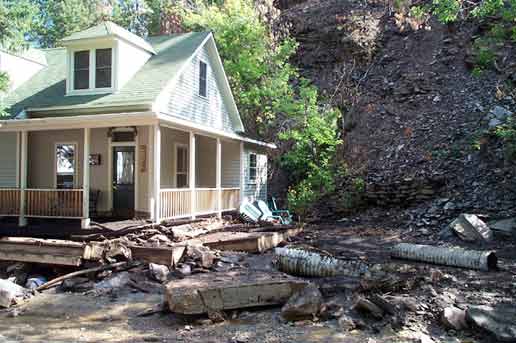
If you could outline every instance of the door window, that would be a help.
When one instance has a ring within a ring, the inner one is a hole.
[[[76,159],[76,144],[56,144],[56,188],[61,189],[69,189],[74,188],[75,181]]]
[[[116,151],[116,183],[119,185],[129,185],[134,183],[134,152],[130,151]]]

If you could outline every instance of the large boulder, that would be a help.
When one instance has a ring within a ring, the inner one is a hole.
[[[466,311],[461,309],[454,306],[450,306],[445,308],[442,314],[442,321],[445,326],[450,329],[458,330],[462,330],[468,327],[466,320]]]
[[[450,224],[450,227],[462,240],[472,242],[478,241],[485,242],[490,242],[493,238],[493,234],[489,226],[485,223],[477,216],[473,214],[462,214]]]
[[[323,301],[322,295],[319,289],[315,284],[309,283],[302,289],[296,293],[293,294],[286,304],[282,307],[281,315],[285,320],[292,321],[312,318],[318,313]]]

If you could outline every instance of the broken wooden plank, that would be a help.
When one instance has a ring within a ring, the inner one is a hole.
[[[185,251],[186,246],[177,246],[164,248],[152,247],[148,247],[130,246],[133,260],[141,260],[150,263],[154,263],[169,266],[176,266],[182,257]]]
[[[218,311],[252,307],[283,304],[290,298],[293,293],[305,287],[308,281],[295,278],[286,274],[274,272],[270,273],[257,271],[253,272],[236,271],[205,274],[197,274],[181,280],[175,280],[168,283],[165,290],[168,306],[172,312],[189,315],[206,313]]]
[[[203,245],[215,249],[229,251],[240,251],[253,253],[257,253],[272,249],[289,238],[297,235],[302,232],[303,228],[290,228],[271,232],[219,232],[206,235],[195,239],[182,242],[183,244],[192,245]]]
[[[50,264],[55,265],[76,266],[80,266],[82,263],[82,257],[78,256],[62,256],[50,254],[46,254],[21,252],[6,252],[0,250],[0,260],[13,261],[33,263]]]

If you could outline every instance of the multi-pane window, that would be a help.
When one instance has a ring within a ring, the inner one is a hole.
[[[257,155],[253,153],[249,154],[249,179],[251,182],[255,182],[257,177]]]
[[[188,187],[188,150],[187,146],[177,145],[176,148],[176,188],[183,188]]]
[[[95,69],[95,88],[111,88],[112,68],[112,51],[111,47],[106,49],[95,49],[95,62],[96,60]]]
[[[199,63],[199,95],[205,97],[207,96],[207,64],[201,61]]]
[[[56,187],[59,189],[65,189],[74,187],[76,165],[76,144],[56,144]]]
[[[74,89],[78,90],[81,89],[89,89],[89,67],[90,69],[89,60],[89,49],[84,51],[78,51],[74,53]]]

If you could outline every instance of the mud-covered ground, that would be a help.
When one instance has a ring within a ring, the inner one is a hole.
[[[360,328],[347,332],[335,318],[326,320],[319,319],[288,323],[281,318],[279,307],[248,309],[226,313],[227,321],[214,323],[206,317],[186,318],[169,313],[158,313],[148,316],[137,316],[141,312],[162,302],[163,295],[155,292],[145,293],[132,289],[124,289],[103,296],[47,291],[34,297],[22,305],[0,313],[0,342],[219,342],[490,342],[488,333],[472,327],[461,331],[447,329],[442,325],[440,316],[443,308],[452,305],[461,307],[470,304],[481,304],[514,303],[516,294],[515,259],[514,243],[510,240],[500,239],[490,247],[499,253],[501,267],[499,271],[485,272],[402,261],[390,260],[388,250],[391,245],[404,240],[433,243],[390,226],[386,216],[374,218],[370,213],[368,217],[349,218],[345,221],[310,226],[290,244],[305,244],[326,250],[342,258],[359,259],[389,273],[402,275],[410,281],[400,289],[387,290],[380,294],[388,298],[398,298],[413,303],[412,310],[402,312],[402,318],[394,319],[387,315],[381,319],[374,319],[365,314],[350,310],[351,304],[361,291],[344,287],[329,293],[325,300],[343,307],[346,313],[361,323]],[[272,252],[260,255],[248,255],[240,265],[244,268],[266,270],[271,268]]]

